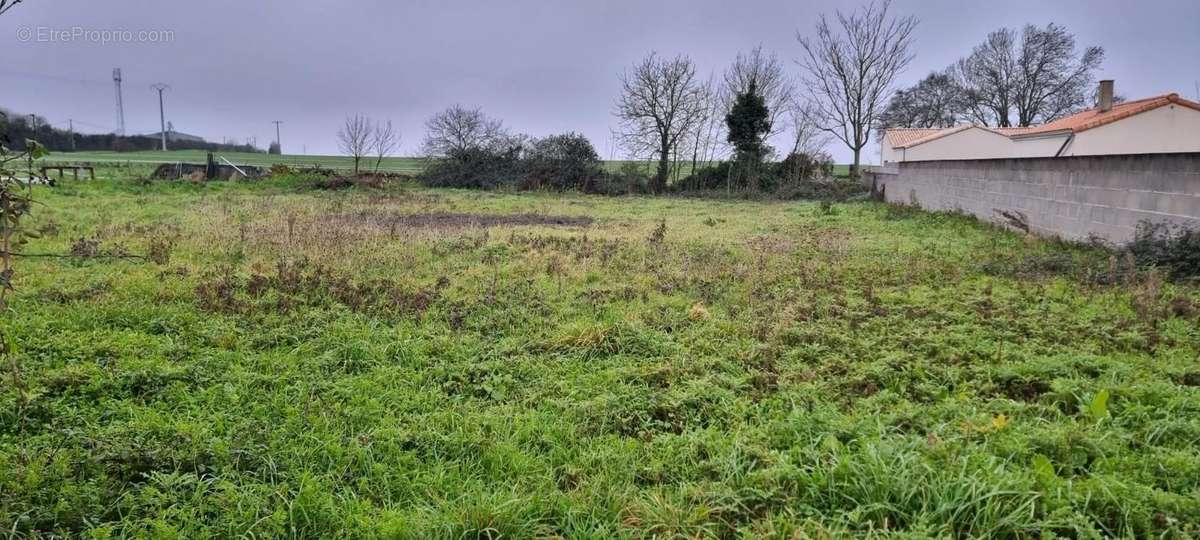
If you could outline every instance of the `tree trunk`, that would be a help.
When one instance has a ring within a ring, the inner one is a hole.
[[[670,160],[669,149],[664,145],[660,152],[658,167],[654,180],[652,190],[656,193],[662,193],[665,189],[670,167]]]
[[[855,148],[853,152],[853,162],[850,168],[850,177],[853,179],[858,179],[860,176],[860,160],[861,148]]]
[[[691,168],[690,175],[695,176],[697,166],[697,162],[699,154],[700,139],[698,136],[694,148],[691,163]]]

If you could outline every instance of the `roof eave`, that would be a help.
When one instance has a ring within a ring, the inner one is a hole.
[[[1070,134],[1076,131],[1071,128],[1062,128],[1054,130],[1034,132],[1030,133],[1023,133],[1008,135],[1011,139],[1025,139],[1044,138]]]

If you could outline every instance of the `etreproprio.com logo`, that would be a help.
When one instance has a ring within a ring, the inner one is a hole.
[[[16,30],[16,39],[21,42],[56,43],[64,43],[79,42],[100,44],[123,43],[164,43],[174,41],[175,35],[174,30],[159,29],[139,30],[119,28],[112,29],[92,28],[77,26],[62,28],[43,26],[22,26]]]

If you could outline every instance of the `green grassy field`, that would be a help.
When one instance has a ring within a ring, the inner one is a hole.
[[[316,192],[301,178],[254,183],[152,183],[106,178],[38,189],[33,225],[43,233],[23,250],[79,258],[20,257],[5,324],[28,399],[13,389],[6,361],[0,395],[0,529],[9,537],[483,538],[1194,537],[1200,533],[1200,291],[1109,261],[1107,254],[1004,232],[967,219],[860,202],[837,205],[394,188]],[[150,261],[103,256],[122,253],[151,256]]]
[[[83,162],[101,164],[123,163],[138,164],[154,164],[183,162],[204,163],[208,152],[197,150],[172,150],[167,152],[155,151],[125,152],[55,152],[44,159],[49,162]],[[352,158],[345,156],[290,155],[272,155],[263,153],[217,152],[216,155],[227,159],[237,165],[248,165],[266,168],[278,163],[296,167],[316,166],[334,169],[350,169],[354,166]],[[420,158],[401,157],[385,158],[379,169],[389,172],[408,173],[418,173],[423,167]],[[372,159],[369,168],[374,170],[374,163]]]
[[[175,150],[166,152],[156,151],[128,152],[55,152],[45,158],[46,162],[112,164],[154,164],[184,162],[203,163],[206,159],[206,152],[197,150]],[[252,165],[266,168],[277,162],[295,167],[318,166],[325,168],[344,170],[353,169],[353,160],[346,156],[271,155],[259,153],[222,152],[217,154],[238,165]],[[412,174],[419,172],[424,168],[421,158],[409,157],[390,157],[384,159],[380,167],[382,171]],[[605,161],[605,169],[615,173],[627,160]],[[840,177],[848,176],[849,167],[845,165],[835,165],[834,175]],[[638,165],[645,165],[648,174],[652,174],[653,165],[639,160]],[[374,170],[373,161],[362,166]],[[690,164],[684,170],[685,175]]]

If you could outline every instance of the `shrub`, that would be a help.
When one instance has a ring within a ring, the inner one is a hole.
[[[790,180],[795,181],[831,178],[833,174],[834,162],[828,154],[820,153],[810,154],[799,152],[793,152],[782,161],[775,165],[774,175],[784,181]]]
[[[536,140],[532,143],[525,159],[526,187],[535,189],[546,186],[558,189],[576,189],[586,192],[596,192],[596,184],[602,173],[600,159],[593,146],[586,137],[575,133],[558,134]]]
[[[1137,227],[1134,239],[1127,247],[1140,267],[1155,267],[1165,270],[1173,279],[1200,278],[1200,230],[1162,223],[1153,223],[1143,220]]]
[[[504,144],[477,145],[464,149],[451,149],[445,158],[436,158],[421,176],[421,180],[428,186],[485,189],[501,188],[536,189],[544,187],[562,190],[575,189],[587,192],[597,191],[597,184],[603,175],[599,157],[591,143],[583,135],[568,133],[527,142],[525,137],[507,137]]]
[[[520,157],[520,148],[510,148],[503,150],[480,147],[453,151],[446,158],[436,159],[427,167],[421,177],[421,182],[433,187],[444,187],[486,189],[518,186],[524,179]]]
[[[682,181],[677,183],[672,187],[677,191],[696,191],[734,189],[756,191],[766,193],[785,191],[792,193],[824,192],[829,190],[820,188],[813,182],[831,178],[833,170],[833,160],[826,154],[791,153],[782,161],[776,163],[754,166],[752,170],[748,169],[753,163],[730,161],[702,168]],[[784,198],[821,198],[814,196],[804,196],[798,197],[790,195]],[[811,184],[806,186],[797,186],[800,184]],[[823,184],[833,185],[829,181]]]
[[[788,200],[800,199],[840,201],[866,194],[867,189],[858,182],[839,180],[832,177],[833,163],[827,154],[815,154],[793,153],[780,162],[763,166],[757,175],[757,187],[748,181],[748,175],[738,171],[741,166],[735,162],[725,162],[699,169],[693,174],[672,186],[675,191],[723,191],[729,188],[744,192],[769,194],[777,198]]]
[[[832,179],[785,181],[776,188],[773,194],[776,198],[787,200],[810,200],[833,201],[844,201],[867,194],[868,189],[860,183],[852,180]]]
[[[675,189],[688,190],[711,190],[726,189],[727,183],[732,181],[732,169],[735,163],[728,161],[721,162],[714,166],[709,166],[701,168],[681,182],[674,185]]]
[[[633,162],[628,162],[621,165],[616,174],[603,171],[594,184],[592,193],[611,196],[630,195],[648,192],[649,178],[638,164]]]

